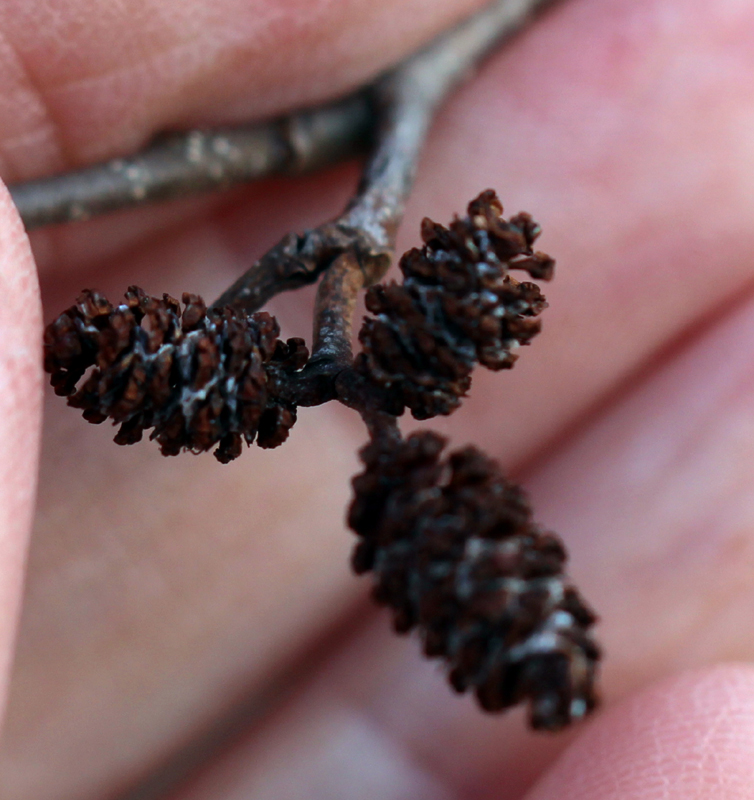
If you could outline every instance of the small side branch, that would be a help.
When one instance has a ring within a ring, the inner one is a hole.
[[[317,322],[313,347],[312,364],[325,361],[342,368],[349,366],[353,359],[351,343],[353,317],[358,293],[364,286],[364,274],[353,254],[348,251],[339,256],[326,272],[319,286],[315,307],[315,318]]]
[[[369,397],[371,387],[365,386],[353,372],[352,331],[354,312],[358,294],[364,286],[364,275],[354,254],[348,251],[339,255],[325,273],[319,285],[315,304],[314,315],[316,320],[312,356],[303,370],[294,376],[290,376],[277,390],[280,396],[297,406],[315,406],[337,398],[344,402],[347,397],[360,412],[369,407],[382,408],[381,397]],[[344,392],[339,392],[336,381],[351,375]]]

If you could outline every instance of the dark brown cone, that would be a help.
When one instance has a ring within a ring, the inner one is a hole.
[[[517,281],[507,273],[512,269],[526,270],[532,277],[549,281],[555,264],[550,257],[531,249],[541,230],[528,214],[520,214],[507,221],[501,218],[502,207],[495,193],[489,189],[468,205],[468,217],[453,220],[448,229],[425,218],[422,224],[423,248],[408,251],[399,262],[405,281],[371,287],[366,296],[367,307],[377,318],[366,318],[359,335],[364,350],[357,359],[358,371],[396,394],[398,402],[410,408],[414,417],[422,419],[452,412],[469,389],[472,371],[477,362],[493,370],[510,368],[518,357],[513,350],[529,343],[541,328],[537,317],[547,304],[535,283]]]
[[[534,728],[556,730],[587,714],[596,704],[594,681],[599,652],[588,631],[596,619],[562,572],[566,556],[561,540],[533,524],[531,510],[523,490],[503,479],[496,464],[472,446],[441,459],[445,439],[431,432],[414,434],[400,443],[372,442],[360,452],[367,469],[353,480],[355,495],[349,514],[349,523],[360,539],[352,558],[356,573],[375,572],[375,600],[394,609],[394,625],[400,633],[419,628],[426,655],[441,657],[447,662],[450,682],[459,693],[472,688],[483,709],[495,712],[527,700]]]
[[[44,338],[45,366],[57,394],[68,396],[69,405],[82,409],[85,419],[98,424],[109,418],[122,426],[114,440],[121,445],[138,442],[146,429],[153,429],[150,437],[158,442],[164,455],[176,455],[185,449],[200,453],[218,445],[214,455],[225,464],[241,454],[243,440],[251,444],[256,436],[261,447],[275,447],[284,442],[296,418],[296,407],[276,399],[273,378],[300,370],[309,356],[302,340],[279,341],[277,320],[263,312],[244,317],[228,309],[208,310],[199,295],[183,294],[184,308],[167,294],[161,299],[150,297],[137,287],[130,287],[121,306],[113,307],[101,293],[85,290],[76,303],[47,327]],[[77,384],[89,370],[88,376],[77,389]]]

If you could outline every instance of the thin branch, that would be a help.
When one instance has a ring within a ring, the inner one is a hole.
[[[315,315],[315,340],[313,363],[326,354],[316,343],[327,340],[327,349],[350,354],[351,321],[334,329],[332,325],[332,298],[354,293],[380,280],[392,262],[395,239],[415,177],[422,148],[438,108],[448,95],[501,40],[519,30],[530,18],[534,9],[546,4],[529,0],[497,0],[421,51],[380,81],[374,89],[380,124],[375,150],[365,168],[358,193],[344,214],[335,224],[370,236],[374,243],[366,254],[360,247],[355,252],[356,258],[343,263],[360,266],[364,280],[355,281],[343,268],[321,284]],[[335,329],[348,336],[349,341],[336,345],[333,340]],[[342,304],[343,311],[351,314],[355,304]]]
[[[359,262],[366,261],[374,249],[373,239],[369,232],[348,227],[338,220],[300,234],[288,233],[281,241],[265,254],[213,303],[214,307],[230,306],[239,311],[251,313],[261,308],[274,296],[282,292],[293,290],[315,282],[326,268],[343,253],[350,252],[356,255]]]
[[[271,121],[217,130],[197,130],[162,137],[140,153],[73,172],[11,185],[10,192],[28,230],[52,224],[84,220],[105,213],[222,188],[274,174],[298,174],[365,151],[375,119],[365,89],[337,103]],[[451,37],[461,62],[464,57],[464,38],[460,28],[449,37],[443,37],[417,57],[410,58],[381,82],[383,99],[390,106],[410,83],[407,79],[412,68],[419,85],[428,90],[426,102],[438,102],[464,73],[465,65],[448,58],[450,47],[438,61],[436,48]],[[505,0],[480,13],[476,22],[483,23],[481,31],[468,22],[461,26],[467,31],[466,45],[471,47],[471,64],[500,38],[525,23],[528,16],[550,0]],[[355,222],[368,203],[388,198],[389,184],[378,181],[370,193],[364,193],[361,204],[351,210]],[[424,64],[426,68],[449,67],[452,80],[446,85],[447,75],[419,77]],[[433,97],[433,90],[439,90],[439,97]]]
[[[392,261],[395,237],[415,175],[421,150],[435,114],[443,100],[500,41],[521,29],[533,15],[553,0],[496,0],[390,72],[374,86],[374,95],[379,122],[375,148],[365,168],[358,192],[344,213],[336,220],[300,235],[288,235],[245,273],[215,302],[215,306],[228,305],[246,312],[257,310],[276,294],[313,282],[343,253],[350,252],[364,274],[364,285],[371,285],[384,275]],[[315,321],[315,341],[318,337],[319,323]],[[319,355],[315,347],[313,362],[317,362]]]
[[[353,317],[358,293],[364,286],[364,272],[352,253],[346,252],[339,256],[325,273],[318,289],[314,312],[316,323],[313,347],[313,362],[326,361],[343,368],[351,365],[353,358],[351,345]]]
[[[140,153],[69,173],[10,186],[11,195],[28,230],[52,224],[84,220],[104,213],[218,189],[275,174],[297,174],[317,169],[344,158],[363,152],[367,148],[374,117],[366,92],[363,90],[339,102],[316,109],[301,111],[280,119],[250,125],[214,130],[197,130],[162,137]]]

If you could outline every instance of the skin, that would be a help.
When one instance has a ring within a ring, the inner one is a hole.
[[[484,187],[497,187],[509,212],[529,209],[545,228],[541,246],[559,259],[543,332],[510,375],[477,374],[471,397],[453,418],[429,423],[459,443],[478,442],[525,482],[543,524],[561,533],[571,552],[571,575],[602,617],[604,711],[558,738],[528,733],[520,711],[492,719],[449,691],[437,666],[420,660],[416,642],[391,636],[386,618],[364,602],[369,580],[350,577],[346,563],[352,539],[341,523],[364,431],[350,411],[329,407],[303,412],[288,444],[273,452],[253,450],[225,468],[208,456],[162,459],[150,443],[118,449],[109,426],[90,427],[47,390],[37,505],[13,668],[9,671],[33,504],[41,397],[38,349],[42,315],[34,267],[38,268],[47,321],[71,302],[81,287],[95,286],[115,298],[134,281],[151,293],[196,291],[212,298],[280,235],[337,213],[354,185],[355,164],[299,180],[271,181],[227,194],[34,234],[31,250],[8,198],[0,198],[2,473],[0,495],[0,670],[10,686],[0,764],[0,795],[8,800],[97,800],[144,797],[207,800],[287,798],[478,798],[482,800],[754,798],[754,679],[751,610],[754,599],[754,373],[754,197],[750,124],[754,108],[754,8],[740,0],[568,0],[491,61],[448,105],[432,134],[398,247],[415,245],[422,215],[445,221]],[[129,151],[162,128],[252,118],[336,95],[365,80],[479,3],[430,0],[267,0],[9,1],[0,8],[0,173],[10,182]],[[285,335],[309,335],[311,291],[274,301]],[[200,767],[170,790],[165,764]]]

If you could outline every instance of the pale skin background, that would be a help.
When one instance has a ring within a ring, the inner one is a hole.
[[[95,286],[116,297],[133,281],[152,293],[196,291],[212,298],[282,233],[314,224],[340,210],[355,182],[355,164],[299,180],[276,180],[214,197],[35,234],[31,249],[7,196],[0,201],[0,443],[0,665],[7,692],[0,793],[4,800],[115,800],[203,731],[218,728],[238,704],[268,701],[266,715],[250,714],[235,738],[174,800],[466,800],[675,800],[754,799],[754,545],[754,2],[740,0],[568,0],[484,68],[450,103],[435,127],[401,234],[400,249],[414,245],[422,215],[445,221],[482,188],[495,187],[510,213],[527,208],[544,224],[543,247],[559,259],[543,333],[510,375],[477,374],[470,401],[450,420],[435,424],[457,443],[479,442],[528,486],[542,522],[563,534],[571,551],[571,573],[603,618],[597,632],[606,647],[603,712],[564,737],[526,733],[521,712],[490,719],[448,691],[437,666],[420,660],[416,642],[390,636],[387,618],[364,602],[369,581],[352,578],[345,564],[353,540],[341,522],[364,431],[353,414],[334,407],[304,411],[287,445],[275,452],[250,451],[226,468],[209,456],[163,459],[150,443],[118,449],[109,426],[92,427],[40,385],[40,325],[69,304],[81,288]],[[476,6],[472,0],[5,0],[0,6],[0,173],[8,183],[131,151],[165,128],[251,119],[334,96],[364,81]],[[274,302],[286,335],[308,335],[310,292]],[[46,399],[38,498],[33,512],[42,396]],[[21,588],[33,517],[22,609]]]

